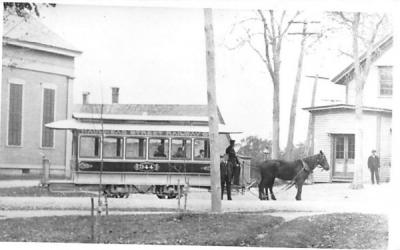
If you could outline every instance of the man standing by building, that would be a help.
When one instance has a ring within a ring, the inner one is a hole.
[[[235,150],[234,151],[235,140],[230,140],[230,144],[226,149],[226,154],[229,156],[228,161],[232,164],[233,168],[233,184],[235,185],[239,185],[240,168],[240,164],[238,158],[237,158]]]
[[[374,178],[375,175],[376,183],[379,184],[379,174],[380,162],[379,158],[376,154],[376,150],[372,150],[372,153],[370,157],[369,155],[368,162],[368,168],[370,169],[371,175],[371,180],[373,185],[375,183]]]

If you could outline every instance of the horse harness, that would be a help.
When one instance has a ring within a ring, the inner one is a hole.
[[[299,172],[302,172],[300,171],[304,170],[308,173],[312,173],[313,170],[309,167],[309,163],[308,165],[302,158],[301,160],[303,167]]]
[[[311,168],[310,167],[308,163],[307,163],[302,159],[300,160],[303,166],[299,172],[298,170],[298,172],[294,178],[285,186],[282,189],[288,190],[289,189],[294,185],[295,185],[295,179],[300,175],[302,171],[304,171],[308,174],[312,173],[313,169]]]

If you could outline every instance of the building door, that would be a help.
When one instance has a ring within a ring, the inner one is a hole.
[[[334,143],[333,147],[334,151],[334,159],[333,176],[333,180],[345,180],[353,178],[354,168],[355,144],[355,138],[354,134],[341,134],[334,136]]]

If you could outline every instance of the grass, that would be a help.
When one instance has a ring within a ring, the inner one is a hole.
[[[6,181],[10,181],[27,180],[38,180],[38,181],[42,179],[42,175],[36,174],[30,174],[26,175],[15,175],[11,176],[7,175],[1,175],[0,177],[0,181],[4,180]],[[53,179],[65,179],[65,177],[61,175],[51,175],[50,178]]]
[[[32,186],[34,187],[20,187],[4,188],[0,188],[0,197],[29,197],[42,197],[40,196],[49,197],[91,197],[96,196],[94,191],[93,194],[81,192],[68,193],[54,192],[49,192],[48,189],[37,186]]]
[[[388,223],[387,218],[383,216],[352,213],[334,213],[336,214],[318,215],[299,218],[283,223],[280,227],[266,235],[261,240],[257,242],[257,246],[281,247],[316,248],[327,248],[386,249],[388,240]]]
[[[177,214],[169,215],[161,214],[151,215],[115,216],[101,217],[100,243],[164,244],[173,245],[177,244],[194,245],[247,245],[252,238],[256,236],[254,233],[264,228],[268,228],[283,222],[283,218],[261,215],[231,214],[209,215],[211,214]],[[79,243],[91,242],[91,227],[92,219],[88,216],[67,216],[63,217],[45,217],[18,219],[4,219],[0,225],[0,241],[57,242],[81,242]]]
[[[0,175],[0,181],[5,180],[7,181],[12,180],[39,180],[42,178],[38,175],[18,175],[14,176]]]
[[[97,232],[101,243],[160,244],[176,245],[180,244],[189,245],[245,246],[280,247],[350,248],[367,249],[379,249],[387,247],[388,235],[387,219],[383,216],[358,214],[350,213],[321,215],[302,217],[286,222],[280,217],[275,217],[258,213],[192,214],[181,214],[126,215],[102,216]],[[56,242],[91,242],[91,227],[93,220],[90,216],[65,216],[63,217],[47,217],[6,219],[1,221],[0,228],[0,241]]]

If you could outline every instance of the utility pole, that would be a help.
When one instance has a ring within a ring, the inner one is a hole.
[[[306,142],[305,149],[305,154],[308,155],[312,154],[313,148],[314,133],[313,135],[314,127],[314,120],[312,114],[309,115],[308,129]],[[306,77],[315,79],[314,80],[312,93],[311,106],[312,107],[316,106],[315,105],[316,94],[317,88],[317,84],[319,79],[325,80],[329,80],[330,79],[326,77],[322,77],[317,74],[315,75],[307,75]]]
[[[292,97],[292,101],[290,113],[290,117],[288,137],[287,141],[285,157],[290,161],[292,157],[294,134],[296,118],[296,112],[298,95],[302,74],[303,61],[304,57],[306,40],[309,36],[316,35],[320,35],[320,33],[311,32],[307,32],[307,28],[308,24],[317,24],[321,22],[315,21],[291,21],[292,24],[303,24],[302,32],[298,32],[288,33],[290,35],[301,35],[302,37],[300,47],[300,53],[298,59],[297,71],[296,75],[295,84]]]
[[[218,132],[218,128],[219,120],[217,112],[216,90],[215,77],[215,61],[214,40],[212,16],[212,9],[206,8],[204,12],[205,27],[206,53],[207,81],[207,90],[208,110],[210,151],[211,171],[210,169],[211,180],[211,210],[216,213],[221,212],[221,195],[220,172],[219,166],[220,162],[219,155],[217,150]]]

